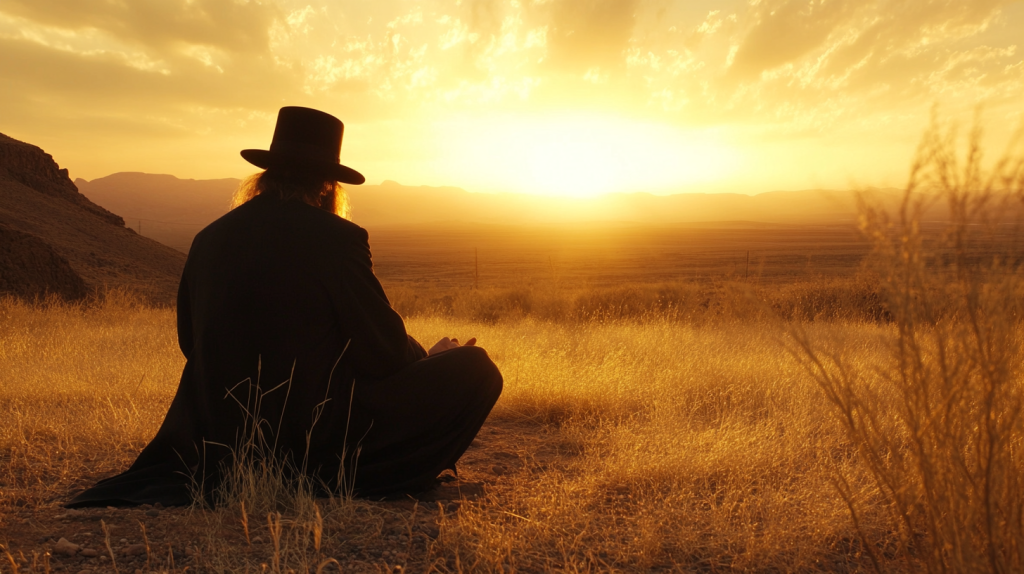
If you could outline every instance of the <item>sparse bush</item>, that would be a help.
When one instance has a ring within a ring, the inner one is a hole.
[[[795,325],[792,331],[797,353],[828,398],[857,453],[857,460],[874,479],[875,495],[856,490],[842,473],[835,480],[856,525],[881,502],[891,513],[900,551],[935,572],[1016,572],[1024,569],[1024,459],[1019,448],[1024,439],[1024,327],[1020,308],[1024,286],[1016,254],[992,249],[1017,233],[1019,222],[1006,217],[1015,213],[1024,194],[1024,156],[1006,155],[987,176],[982,168],[979,130],[974,130],[964,163],[957,161],[954,133],[934,123],[919,149],[900,212],[893,217],[868,205],[862,205],[862,227],[875,246],[874,261],[885,306],[892,318],[894,333],[885,339],[888,352],[874,364],[855,363],[840,344],[829,347]],[[931,202],[940,200],[948,204],[949,223],[937,242],[927,243],[922,233],[922,216]],[[875,543],[862,531],[861,538],[879,571],[885,569]]]

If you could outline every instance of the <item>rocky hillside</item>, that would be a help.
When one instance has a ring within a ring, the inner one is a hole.
[[[32,235],[11,229],[5,225],[0,224],[0,293],[11,294],[26,299],[44,298],[48,295],[56,295],[66,300],[77,300],[87,296],[88,289],[81,276],[76,273],[67,260],[58,254],[47,243]]]
[[[52,157],[37,147],[0,134],[0,292],[28,298],[50,293],[73,299],[109,288],[128,288],[157,304],[172,304],[185,257],[182,253],[138,234],[125,226],[122,218],[93,203],[80,193],[65,169],[60,169]]]

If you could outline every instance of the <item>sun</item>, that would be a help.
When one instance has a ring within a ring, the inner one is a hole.
[[[717,133],[681,129],[669,125],[639,122],[612,116],[572,114],[537,116],[511,116],[479,119],[448,128],[448,133],[462,140],[461,144],[452,148],[458,158],[460,178],[489,183],[488,190],[530,193],[555,196],[591,197],[614,192],[640,192],[667,193],[700,182],[717,180],[735,170],[738,160],[736,152]],[[499,189],[494,189],[494,181],[501,182]]]

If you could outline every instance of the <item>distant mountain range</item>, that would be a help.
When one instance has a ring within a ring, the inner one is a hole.
[[[455,187],[405,186],[389,180],[379,185],[347,186],[353,221],[369,229],[458,223],[518,225],[600,222],[652,225],[731,223],[743,222],[805,224],[853,223],[856,219],[856,192],[815,190],[768,192],[752,196],[737,194],[682,194],[658,196],[644,193],[617,193],[589,199],[548,197],[526,194],[498,194],[474,193]],[[231,197],[240,182],[236,179],[198,180],[177,178],[173,176],[141,173],[117,173],[90,181],[79,179],[74,183],[89,199],[124,218],[128,227],[183,252],[187,251],[196,232],[228,210]],[[874,197],[890,205],[899,197],[899,190],[873,190]]]
[[[0,134],[0,295],[8,294],[30,299],[50,294],[74,300],[109,287],[127,287],[155,303],[172,304],[185,258],[181,252],[127,229],[122,218],[97,205],[81,194],[69,178],[67,170],[59,167],[52,157],[37,147]]]

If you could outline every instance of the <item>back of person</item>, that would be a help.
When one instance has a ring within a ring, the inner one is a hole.
[[[344,125],[333,116],[305,108],[281,108],[270,150],[243,150],[242,157],[266,171],[252,177],[240,188],[238,206],[196,235],[178,288],[178,341],[186,362],[176,394],[157,434],[127,471],[102,481],[69,501],[68,507],[161,503],[167,505],[190,504],[197,494],[214,503],[226,472],[239,453],[274,457],[330,492],[343,486],[362,496],[386,496],[428,489],[442,469],[453,468],[490,413],[502,390],[502,374],[472,337],[464,346],[446,336],[428,351],[407,333],[402,319],[393,309],[372,270],[367,231],[341,217],[344,196],[337,182],[361,184],[364,176],[338,162]]]
[[[345,356],[352,329],[345,323],[346,307],[361,303],[347,300],[341,286],[352,279],[346,265],[358,248],[359,227],[304,203],[259,196],[242,205],[208,227],[196,237],[183,275],[179,300],[179,342],[188,362],[182,379],[196,386],[210,403],[193,415],[208,419],[201,423],[205,440],[235,447],[239,428],[264,418],[264,436],[295,457],[304,456],[306,433],[314,429],[313,442],[340,440],[336,423],[342,420],[348,401],[355,373],[350,358]],[[324,402],[319,425],[280,425],[279,420],[311,420],[315,407]]]

